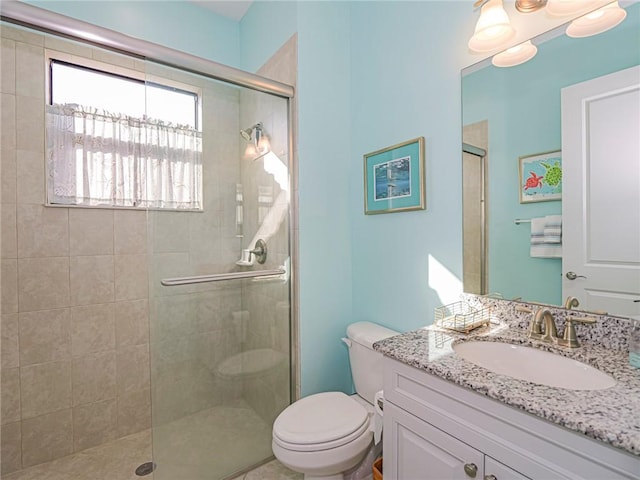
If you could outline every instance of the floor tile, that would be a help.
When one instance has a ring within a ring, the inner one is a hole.
[[[247,405],[241,404],[233,407],[216,407],[193,414],[159,427],[134,434],[64,457],[4,476],[3,480],[212,480],[228,476],[247,457],[247,452],[253,452],[263,458],[270,456],[270,428]],[[280,464],[276,459],[233,479],[235,480],[303,480],[303,475],[289,470]],[[155,473],[143,477],[135,475],[135,470],[139,465],[152,460],[152,451],[156,453],[158,466]],[[226,450],[230,444],[235,446],[231,453]],[[155,449],[152,449],[152,437],[155,442]]]

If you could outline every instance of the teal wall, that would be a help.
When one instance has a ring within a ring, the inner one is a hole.
[[[348,198],[351,226],[353,277],[353,320],[370,320],[401,331],[413,329],[432,323],[434,306],[457,300],[461,289],[461,186],[460,71],[466,60],[465,39],[474,26],[470,2],[431,1],[427,2],[352,2],[352,79],[351,87],[352,141],[350,161],[350,194]],[[427,210],[364,216],[363,154],[420,136],[425,136]]]
[[[346,2],[300,2],[298,8],[298,122],[300,278],[301,391],[303,395],[328,390],[351,391],[347,348],[339,339],[345,335],[347,325],[353,321],[352,290],[353,279],[351,253],[349,195],[349,165],[351,160],[350,59],[350,4]]]
[[[520,204],[518,194],[518,157],[561,149],[560,100],[560,88],[636,65],[640,62],[640,3],[629,7],[626,21],[613,30],[589,38],[575,39],[562,35],[540,45],[538,55],[525,64],[510,68],[487,67],[463,78],[464,125],[486,119],[489,123],[489,193],[489,291],[502,293],[507,298],[522,296],[528,300],[556,304],[562,304],[562,259],[531,258],[529,254],[529,240],[530,228],[528,224],[514,225],[514,218],[528,219],[561,212],[561,201]]]
[[[129,35],[235,67],[240,67],[240,35],[238,22],[219,16],[208,10],[184,1],[167,1],[141,0],[135,1],[89,0],[64,1],[52,0],[26,0],[27,3]]]
[[[298,2],[289,1],[255,0],[240,22],[240,64],[242,69],[252,72],[256,71],[297,31],[298,21]]]

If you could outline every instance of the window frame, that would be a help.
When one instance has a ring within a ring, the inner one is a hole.
[[[202,125],[203,111],[202,105],[204,95],[203,89],[199,86],[182,82],[155,74],[150,74],[144,71],[145,60],[125,57],[129,60],[140,63],[141,67],[138,69],[134,66],[133,68],[88,58],[83,56],[62,52],[55,50],[45,49],[44,53],[45,69],[45,99],[46,105],[53,105],[53,89],[52,64],[56,62],[128,80],[139,82],[145,85],[151,85],[161,88],[178,91],[194,95],[195,99],[195,125],[194,129],[203,133]],[[202,213],[204,209],[204,191],[202,191],[202,208],[174,208],[104,205],[59,204],[51,202],[46,179],[48,172],[47,162],[45,162],[45,206],[59,208],[116,209],[120,210],[186,212]]]

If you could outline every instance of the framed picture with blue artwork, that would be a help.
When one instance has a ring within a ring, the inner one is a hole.
[[[421,210],[426,209],[425,180],[424,139],[421,137],[369,153],[364,155],[364,182],[365,214],[369,215],[414,210]]]
[[[519,189],[520,203],[526,203],[561,200],[562,196],[562,163],[561,150],[519,157]]]

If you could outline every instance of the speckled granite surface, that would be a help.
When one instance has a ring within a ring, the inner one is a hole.
[[[602,338],[592,332],[591,336],[577,335],[583,344],[579,349],[571,350],[528,339],[525,330],[519,327],[524,318],[509,311],[513,306],[504,309],[505,305],[513,302],[501,302],[493,316],[493,323],[465,335],[432,326],[386,339],[374,344],[374,349],[390,357],[459,385],[577,432],[640,456],[640,370],[629,366],[627,349],[619,343],[606,341],[608,331],[597,324],[593,327],[602,329]],[[452,349],[452,343],[470,340],[497,341],[531,346],[563,355],[588,364],[610,375],[617,380],[616,386],[603,390],[581,391],[550,387],[519,380],[492,372],[458,357]],[[624,321],[614,328],[621,328],[618,337],[629,326]],[[560,320],[557,331],[562,332]]]

